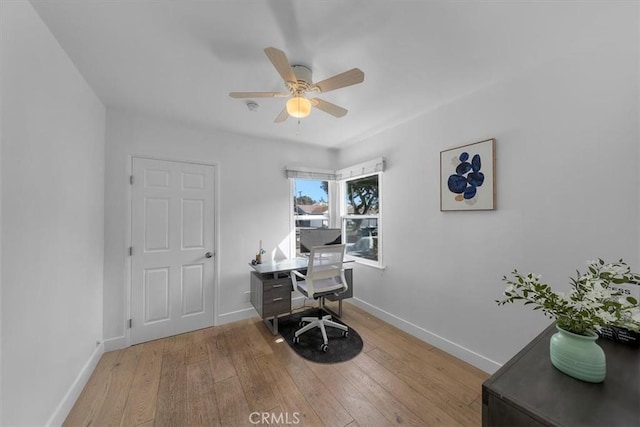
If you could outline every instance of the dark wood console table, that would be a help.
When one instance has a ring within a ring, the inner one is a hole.
[[[549,356],[549,339],[556,331],[555,326],[551,325],[485,382],[482,387],[482,426],[542,426],[546,425],[569,426],[640,426],[640,349],[600,338],[597,343],[604,349],[607,359],[607,372],[605,382],[598,384],[586,383],[563,374],[551,364]]]

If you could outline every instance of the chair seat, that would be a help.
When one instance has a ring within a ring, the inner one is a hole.
[[[330,278],[328,279],[314,280],[314,298],[325,295],[331,294],[344,289],[344,285],[339,281],[334,278]],[[297,280],[296,283],[297,289],[306,296],[310,297],[306,281]]]

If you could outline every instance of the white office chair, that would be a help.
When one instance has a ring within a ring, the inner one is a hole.
[[[331,315],[323,315],[324,297],[344,292],[348,289],[343,267],[343,261],[345,250],[345,244],[313,247],[310,252],[306,276],[295,270],[291,272],[291,277],[294,287],[307,297],[319,300],[319,317],[303,317],[300,322],[301,328],[295,332],[294,343],[298,343],[300,335],[316,327],[320,329],[323,337],[323,344],[320,349],[325,352],[328,350],[328,342],[326,326],[341,329],[344,337],[348,337],[348,327],[344,325],[331,320]]]

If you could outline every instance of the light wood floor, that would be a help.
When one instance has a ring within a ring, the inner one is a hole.
[[[275,425],[368,427],[381,426],[481,425],[481,383],[489,377],[485,373],[397,329],[350,304],[345,304],[343,320],[363,337],[363,352],[349,362],[327,365],[311,363],[300,357],[283,341],[279,343],[258,317],[247,320],[159,340],[104,354],[97,367],[65,422],[65,426],[93,426],[112,425],[135,426],[230,426]],[[262,424],[262,412],[269,422]]]

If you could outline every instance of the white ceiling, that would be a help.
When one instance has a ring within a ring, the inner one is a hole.
[[[32,4],[105,105],[258,137],[338,147],[357,141],[500,80],[571,51],[582,50],[598,40],[599,18],[607,9],[603,2],[496,1],[338,0],[307,1],[297,0],[31,0]],[[282,124],[272,123],[284,105],[285,99],[257,99],[259,110],[250,113],[243,100],[229,98],[229,91],[284,91],[284,84],[262,50],[269,45],[285,51],[291,63],[308,65],[316,82],[356,66],[365,72],[364,83],[320,95],[323,99],[347,108],[350,112],[340,120],[317,110],[298,124],[292,117]]]

